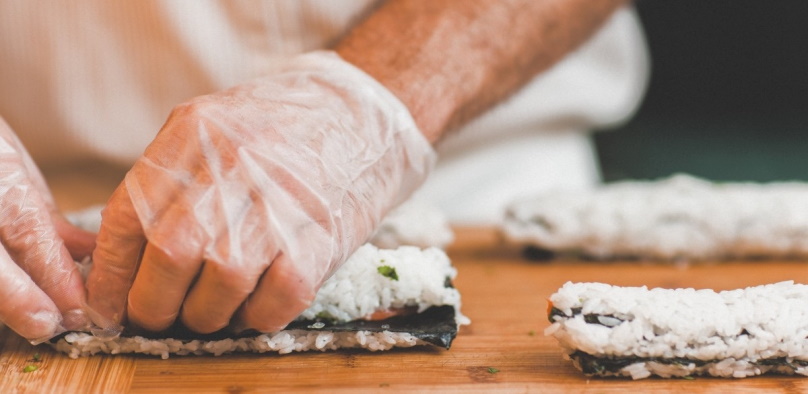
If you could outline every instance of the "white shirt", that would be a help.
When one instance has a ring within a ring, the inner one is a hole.
[[[91,158],[130,166],[154,136],[174,106],[192,97],[216,91],[271,72],[290,56],[328,46],[376,5],[372,0],[286,0],[264,1],[240,0],[149,0],[127,1],[89,0],[65,2],[38,0],[3,0],[0,4],[0,115],[4,117],[39,163],[52,165]],[[418,195],[442,208],[454,223],[484,223],[498,220],[502,205],[515,197],[551,187],[584,187],[599,179],[586,130],[622,120],[632,112],[641,97],[647,76],[647,58],[636,17],[628,9],[619,11],[596,37],[555,67],[532,82],[512,98],[439,145],[441,163]]]

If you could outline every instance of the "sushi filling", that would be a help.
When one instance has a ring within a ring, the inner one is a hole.
[[[597,324],[609,327],[613,327],[618,325],[625,320],[612,315],[588,314],[583,314],[584,321],[589,324]],[[570,318],[581,314],[583,308],[572,308],[571,310],[574,316],[567,316],[562,311],[552,306],[548,315],[549,322],[554,323],[559,320]]]

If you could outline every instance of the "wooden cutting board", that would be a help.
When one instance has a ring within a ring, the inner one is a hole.
[[[473,324],[463,328],[450,350],[425,348],[373,353],[365,351],[317,352],[285,355],[253,354],[195,357],[173,357],[167,360],[142,356],[98,356],[73,360],[41,345],[34,348],[6,329],[0,336],[0,393],[83,392],[223,392],[234,393],[260,391],[382,392],[386,391],[479,392],[505,391],[514,392],[658,392],[681,391],[706,392],[742,392],[756,390],[787,393],[808,392],[808,378],[779,376],[738,379],[697,378],[693,380],[650,379],[635,381],[624,379],[588,379],[564,360],[554,340],[542,334],[548,323],[545,316],[546,298],[566,281],[600,281],[614,284],[727,289],[792,279],[808,284],[808,262],[741,262],[706,264],[688,267],[634,262],[600,263],[576,261],[555,261],[548,263],[532,263],[521,259],[518,250],[500,244],[493,230],[487,229],[458,229],[458,240],[449,252],[459,272],[456,284],[463,296],[463,312],[471,318]],[[26,365],[36,365],[40,368],[33,372],[22,372]],[[35,353],[41,354],[41,361],[31,361]]]

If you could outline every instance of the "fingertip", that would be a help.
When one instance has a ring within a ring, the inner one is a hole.
[[[137,276],[133,282],[129,294],[127,308],[127,317],[129,321],[151,331],[160,331],[169,327],[177,318],[182,305],[190,287],[200,269],[202,257],[194,256],[170,255],[152,244],[148,244],[144,250]]]
[[[117,337],[122,332],[123,328],[119,323],[119,321],[109,318],[98,312],[88,304],[83,307],[84,313],[88,316],[91,321],[90,331],[92,332],[95,337],[106,338]]]
[[[12,261],[3,248],[0,247],[0,320],[20,335],[31,341],[41,342],[57,335],[64,330],[62,326],[62,315],[54,302],[32,279],[29,275]]]
[[[235,310],[235,307],[227,316],[227,312],[221,313],[213,313],[207,308],[201,311],[197,310],[193,305],[189,305],[186,299],[186,303],[180,311],[179,316],[180,320],[184,326],[194,332],[202,334],[209,334],[220,330],[228,326],[232,315]]]
[[[272,264],[267,271],[254,292],[243,305],[238,314],[238,327],[257,330],[261,332],[275,332],[284,328],[310,306],[316,295],[316,289],[312,279],[301,274],[294,264],[281,254]]]
[[[30,314],[22,326],[16,330],[27,339],[31,344],[36,345],[44,342],[66,331],[62,324],[62,316],[57,312],[46,310],[43,310]]]
[[[178,317],[178,313],[173,313],[158,316],[150,311],[141,311],[136,304],[134,305],[130,302],[127,307],[127,313],[128,323],[146,331],[155,332],[163,331],[172,326]]]
[[[94,311],[94,314],[90,314],[92,322],[100,327],[115,325],[119,325],[123,322],[123,318],[125,311],[126,299],[128,287],[122,288],[113,284],[122,282],[115,278],[111,278],[103,273],[99,273],[94,266],[88,277],[86,286],[87,290],[87,309]]]
[[[235,267],[211,261],[206,261],[199,276],[185,298],[180,315],[181,320],[186,327],[196,332],[205,334],[220,330],[228,326],[239,308],[254,290],[263,273],[270,263],[239,267]]]
[[[190,330],[197,333],[202,334],[208,334],[216,332],[227,327],[229,322],[213,321],[206,321],[202,322],[195,318],[189,318],[186,314],[182,313],[180,315],[180,319],[183,325]]]

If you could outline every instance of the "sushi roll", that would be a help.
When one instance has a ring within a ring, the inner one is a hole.
[[[68,332],[50,340],[52,346],[74,358],[102,353],[111,354],[136,353],[156,355],[166,359],[171,355],[218,355],[234,352],[274,352],[282,354],[300,351],[317,350],[322,351],[346,348],[363,348],[371,351],[425,345],[449,348],[460,326],[470,321],[460,313],[460,293],[450,285],[457,272],[441,248],[453,240],[453,234],[444,216],[437,210],[421,203],[406,203],[387,216],[369,243],[363,246],[321,287],[312,305],[282,331],[273,333],[250,332],[235,334],[226,330],[206,335],[196,334],[179,325],[160,333],[133,332],[127,329],[119,336],[110,336],[102,332]],[[68,219],[76,225],[90,231],[99,231],[102,206],[95,206],[68,214]],[[80,272],[86,277],[93,264],[90,260],[78,263]]]
[[[50,341],[52,346],[74,358],[102,353],[112,354],[139,353],[167,358],[171,355],[218,355],[234,352],[273,352],[282,354],[301,351],[325,351],[346,348],[363,348],[373,351],[412,346],[431,345],[449,348],[460,325],[470,323],[460,312],[460,293],[450,285],[457,273],[446,254],[438,248],[401,247],[395,250],[379,249],[367,243],[356,251],[342,267],[324,283],[310,307],[282,331],[271,333],[250,332],[235,334],[227,330],[205,335],[195,334],[178,326],[162,333],[134,333],[126,331],[119,336],[107,337],[85,332],[69,332]]]
[[[551,323],[544,333],[555,338],[572,364],[588,376],[644,378],[655,376],[666,378],[705,375],[730,378],[741,378],[764,374],[808,375],[808,286],[789,281],[728,291],[634,287],[619,287],[601,283],[567,283],[549,298],[548,317]]]
[[[655,181],[628,181],[612,183],[590,191],[549,193],[513,202],[507,209],[501,227],[504,238],[512,243],[528,247],[533,255],[539,250],[599,259],[634,258],[662,261],[681,260],[692,261],[734,258],[808,258],[808,183],[790,182],[761,184],[753,183],[715,183],[685,175],[677,175],[666,179]]]

